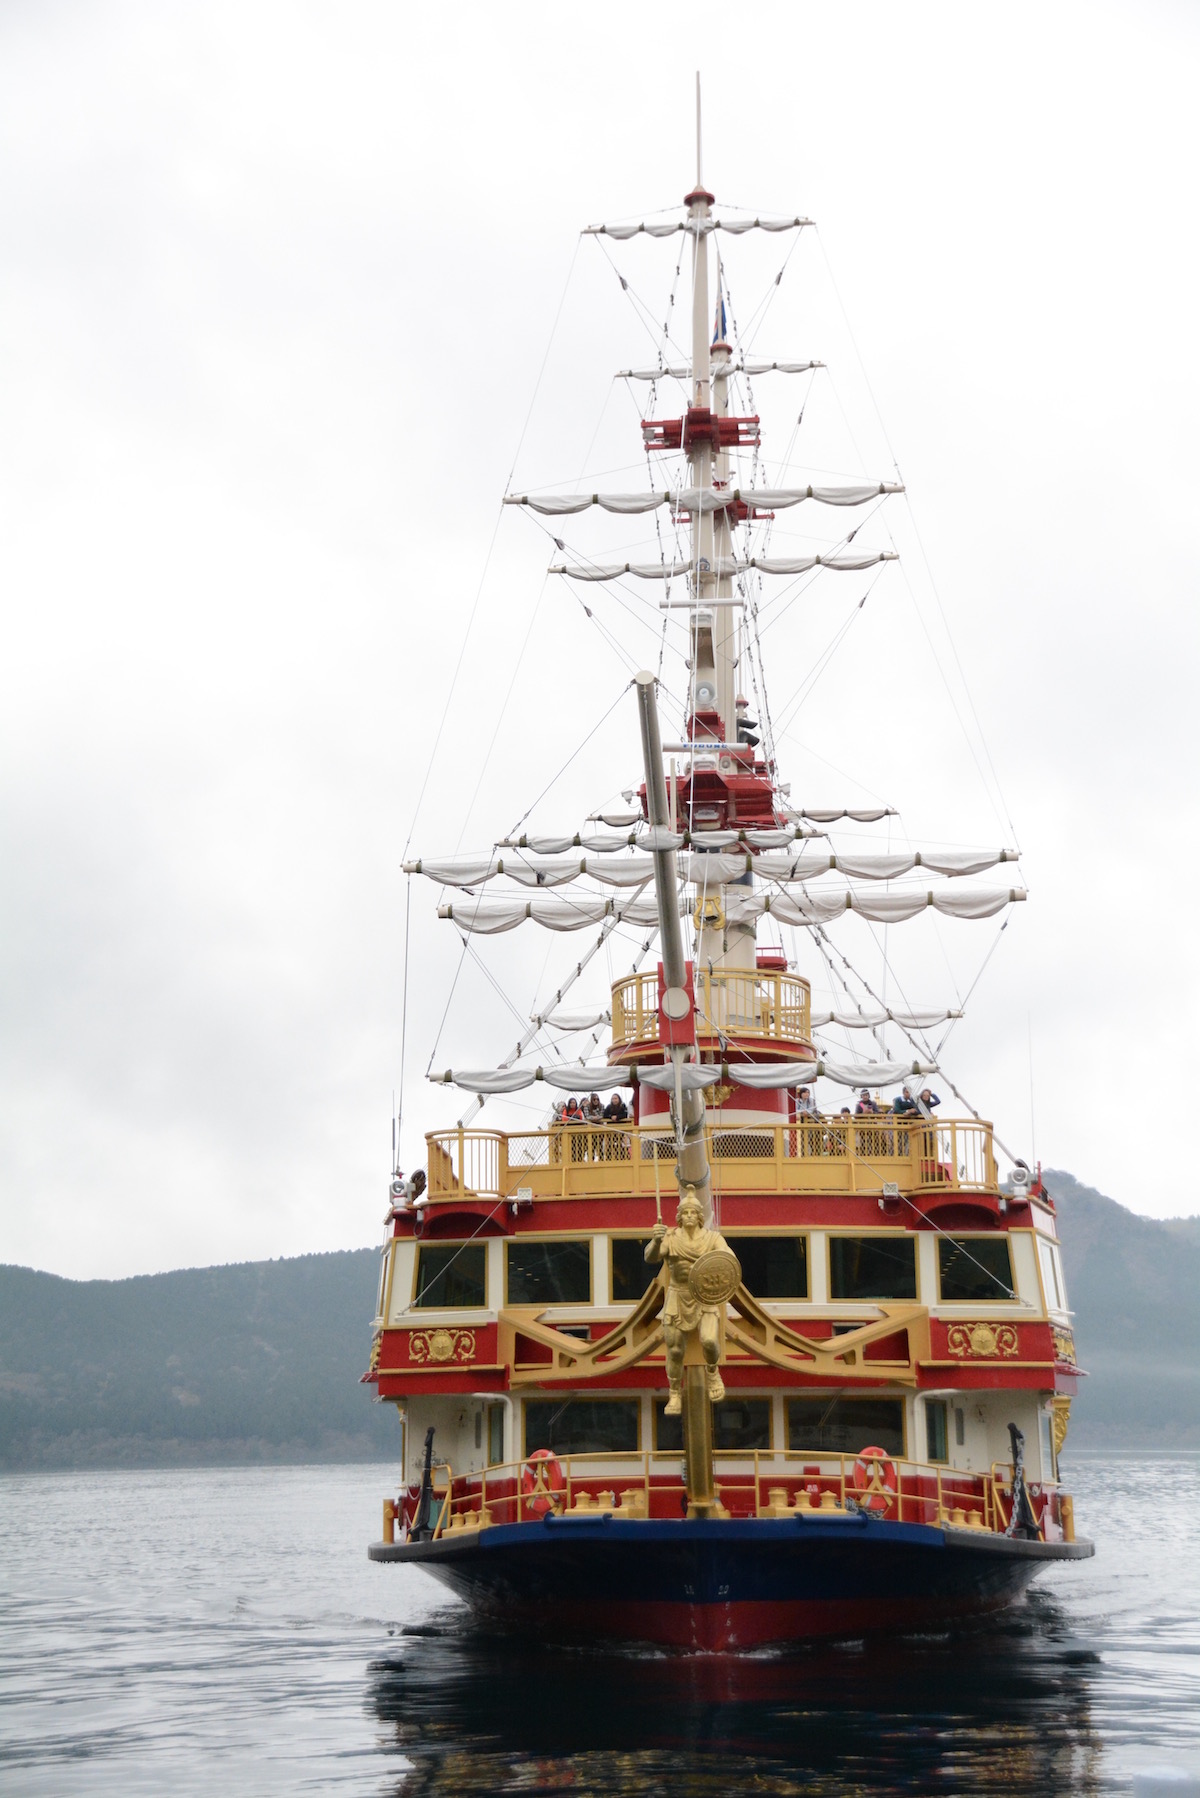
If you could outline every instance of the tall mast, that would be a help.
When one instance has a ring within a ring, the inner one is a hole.
[[[730,555],[729,523],[723,513],[718,523],[713,513],[700,509],[693,513],[691,555],[695,601],[713,601],[712,610],[702,609],[693,614],[691,714],[716,714],[715,735],[728,742],[735,739],[735,654],[733,609],[718,602],[732,596],[730,578],[718,579],[714,572],[718,558]],[[704,415],[727,413],[726,382],[720,378],[720,365],[728,363],[728,354],[719,343],[715,381],[712,351],[709,264],[710,220],[714,196],[703,185],[700,81],[697,74],[696,101],[697,181],[685,200],[693,243],[692,365],[691,408]],[[715,431],[696,428],[688,443],[689,486],[708,490],[716,478],[727,479],[728,452],[714,450]]]

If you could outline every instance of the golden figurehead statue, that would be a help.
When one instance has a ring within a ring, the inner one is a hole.
[[[648,1263],[666,1263],[669,1269],[667,1292],[662,1314],[669,1390],[666,1415],[681,1414],[681,1382],[687,1335],[697,1331],[706,1371],[706,1387],[709,1401],[719,1402],[726,1391],[718,1369],[720,1354],[720,1312],[740,1282],[740,1266],[724,1238],[715,1230],[705,1227],[703,1209],[690,1184],[681,1195],[674,1229],[659,1221],[644,1252]]]

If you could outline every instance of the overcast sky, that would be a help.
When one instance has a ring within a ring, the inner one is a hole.
[[[39,4],[0,10],[0,307],[4,985],[2,1258],[86,1278],[357,1245],[379,1238],[400,1062],[406,894],[401,855],[489,845],[540,796],[533,821],[571,827],[639,776],[630,671],[658,654],[653,603],[626,592],[547,581],[548,535],[498,502],[506,486],[640,485],[638,411],[613,370],[653,360],[678,246],[579,242],[579,226],[674,206],[693,180],[692,71],[705,76],[705,178],[723,203],[815,217],[820,233],[778,238],[723,245],[739,324],[761,307],[754,352],[829,362],[827,381],[757,386],[770,471],[902,472],[911,501],[869,527],[904,558],[880,580],[830,575],[782,606],[764,642],[775,717],[804,689],[779,750],[797,802],[896,804],[892,841],[1020,845],[1028,888],[946,1050],[946,1069],[1007,1141],[1149,1213],[1193,1213],[1191,1055],[1197,1028],[1196,836],[1197,148],[1198,13],[1190,4],[753,6],[680,9],[296,4]],[[503,939],[465,957],[428,881],[411,890],[404,1159],[463,1102],[423,1083],[427,1064],[493,1065],[591,936]],[[997,926],[923,923],[890,932],[891,994],[952,1006],[979,973]],[[582,551],[647,543],[646,521],[568,520]],[[633,956],[620,938],[577,993],[590,1000]],[[845,938],[873,984],[884,979],[880,937]],[[829,526],[781,514],[777,553]],[[679,628],[671,626],[663,672],[680,690]],[[494,1106],[484,1117],[532,1126],[537,1112]]]

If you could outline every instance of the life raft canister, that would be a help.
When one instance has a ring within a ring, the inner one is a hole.
[[[867,1446],[860,1451],[855,1461],[851,1482],[856,1492],[863,1495],[859,1500],[859,1508],[879,1515],[890,1509],[898,1484],[895,1464],[886,1451],[877,1446]]]
[[[525,1514],[540,1517],[558,1508],[557,1496],[565,1490],[566,1480],[560,1463],[553,1451],[544,1448],[535,1450],[527,1458],[521,1473],[521,1489],[524,1499],[522,1509]]]

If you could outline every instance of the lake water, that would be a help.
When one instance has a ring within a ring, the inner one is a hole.
[[[364,1544],[377,1535],[387,1471],[382,1465],[21,1476],[0,1478],[0,1680],[0,1789],[6,1794],[346,1794],[401,1798],[473,1798],[473,1794],[571,1794],[573,1798],[728,1798],[838,1794],[981,1795],[1132,1793],[1135,1774],[1166,1770],[1147,1790],[1182,1791],[1165,1773],[1200,1775],[1200,1467],[1198,1458],[1068,1457],[1080,1531],[1097,1539],[1097,1559],[1048,1571],[1008,1614],[955,1634],[719,1659],[688,1659],[653,1653],[566,1653],[498,1646],[472,1637],[465,1613],[417,1570],[368,1564]]]

